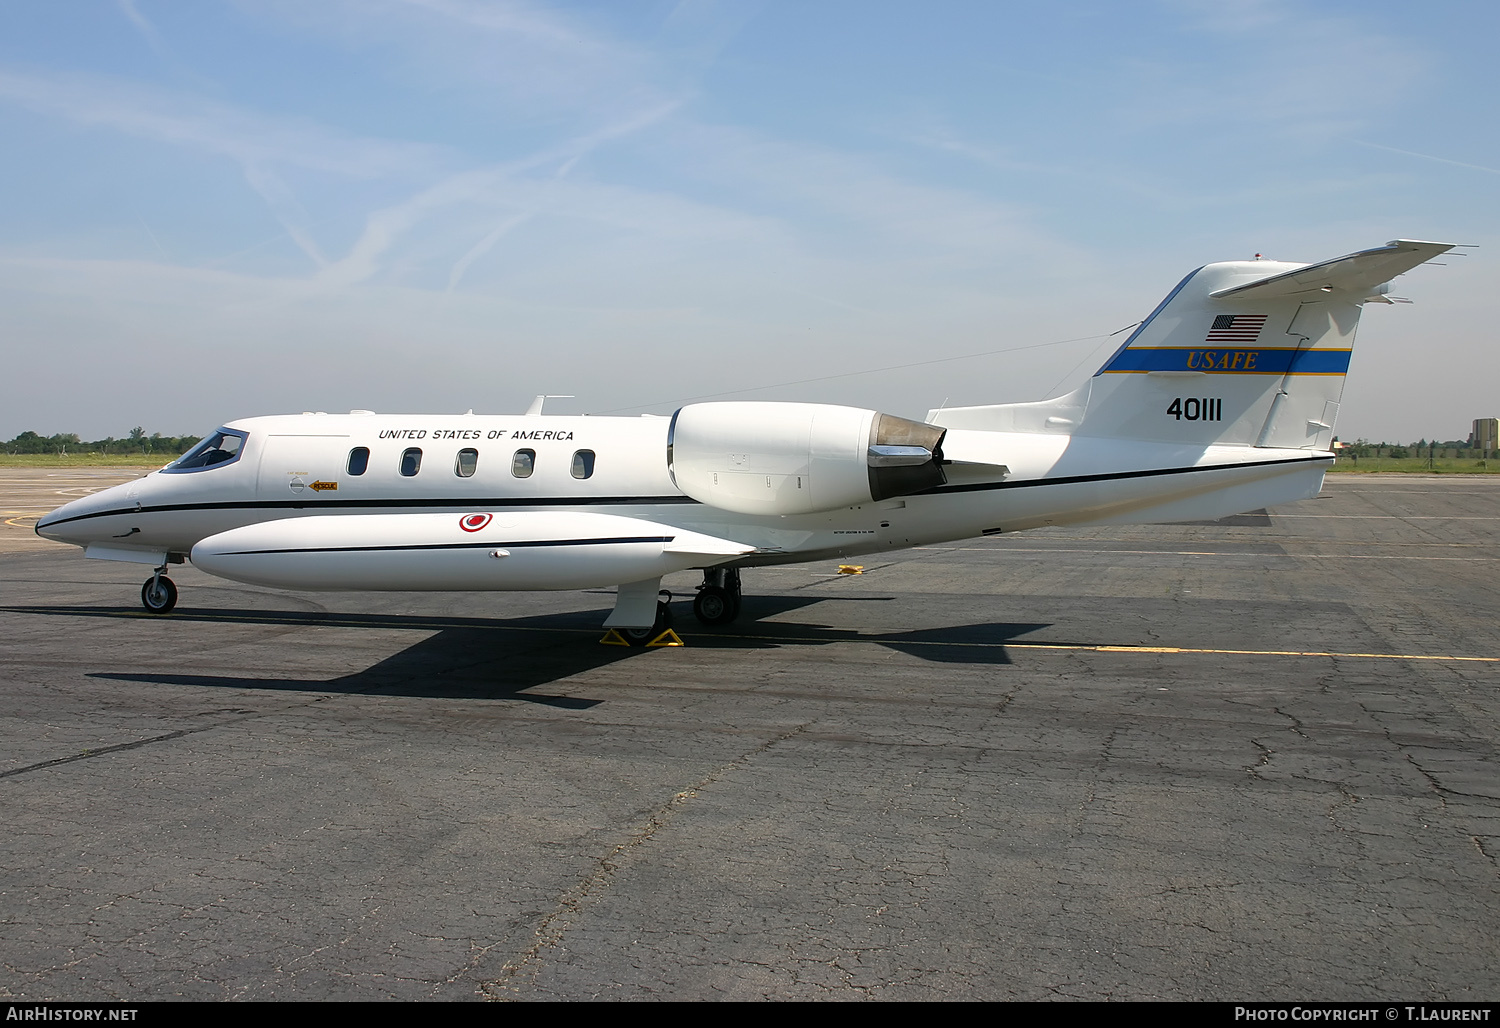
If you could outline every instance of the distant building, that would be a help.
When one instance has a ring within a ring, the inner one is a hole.
[[[1494,418],[1481,418],[1473,421],[1472,447],[1484,451],[1493,451],[1500,448],[1500,419]]]

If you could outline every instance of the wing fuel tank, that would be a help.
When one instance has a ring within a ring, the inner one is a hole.
[[[752,551],[753,547],[649,521],[591,512],[531,511],[514,513],[334,515],[293,518],[242,527],[208,537],[191,549],[193,565],[222,578],[271,587],[328,590],[562,590],[610,586],[718,564]]]

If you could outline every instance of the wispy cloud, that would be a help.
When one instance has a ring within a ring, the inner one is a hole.
[[[303,118],[270,116],[188,94],[159,90],[126,81],[72,73],[47,73],[0,69],[0,100],[46,115],[115,130],[126,134],[224,155],[246,165],[282,165],[359,178],[422,174],[452,159],[450,154],[430,145],[355,136]]]
[[[320,268],[327,266],[328,262],[312,237],[307,213],[285,182],[267,167],[246,163],[243,168],[247,182],[260,195],[289,236]]]
[[[1097,185],[1103,185],[1157,204],[1167,203],[1180,198],[1181,194],[1133,177],[1111,172],[1094,161],[1067,163],[1062,161],[1046,162],[1019,159],[1004,149],[960,138],[950,130],[940,130],[905,136],[905,142],[939,151],[997,171],[1049,178],[1059,178]]]
[[[168,51],[159,33],[151,22],[144,17],[137,7],[134,0],[116,0],[117,5],[122,13],[131,23],[154,51],[160,56],[168,56]]]
[[[1166,6],[1181,13],[1180,44],[1168,58],[1136,53],[1121,61],[1122,112],[1137,124],[1197,122],[1217,124],[1243,134],[1251,125],[1293,131],[1326,133],[1332,127],[1364,124],[1379,105],[1400,94],[1425,68],[1427,57],[1410,39],[1369,27],[1368,20],[1325,14],[1318,8],[1272,0],[1252,0],[1228,5],[1209,0],[1175,0]]]
[[[1028,247],[1033,255],[1064,253],[1055,236],[1039,227],[1025,203],[1008,203],[994,196],[915,180],[897,174],[876,158],[814,143],[783,140],[754,130],[722,125],[689,124],[680,127],[662,146],[696,177],[738,192],[745,204],[763,208],[798,225],[803,233],[848,235],[860,239],[883,239],[882,246],[914,247],[913,253],[941,252],[956,258]]]
[[[320,34],[387,57],[386,75],[394,79],[414,79],[449,90],[451,101],[470,109],[499,109],[534,124],[564,118],[616,120],[624,113],[681,98],[673,69],[647,48],[603,32],[595,20],[519,0],[328,0],[314,5],[295,0],[268,0],[254,7],[261,15],[295,27],[298,32]]]
[[[321,268],[330,263],[311,234],[312,219],[279,169],[298,169],[357,179],[412,178],[428,176],[453,157],[432,146],[354,136],[304,119],[269,116],[181,92],[164,91],[116,80],[73,74],[42,74],[0,69],[0,102],[6,101],[37,113],[179,147],[220,155],[239,164],[245,181],[295,243]]]
[[[451,293],[456,287],[469,267],[477,260],[483,256],[504,236],[531,218],[530,214],[516,214],[502,221],[459,258],[450,271],[446,291]]]
[[[457,204],[469,203],[522,209],[522,213],[533,212],[544,199],[527,173],[563,162],[552,178],[561,180],[581,156],[609,142],[644,129],[670,116],[677,105],[668,104],[635,114],[615,124],[517,160],[447,176],[402,202],[376,211],[368,217],[364,231],[345,257],[324,269],[319,280],[330,285],[349,285],[369,279],[379,271],[382,257],[406,234],[432,213]],[[452,289],[469,265],[515,225],[491,233],[474,248],[470,248],[450,272],[448,288]]]
[[[1500,174],[1500,170],[1485,166],[1389,146],[1357,139],[1350,138],[1346,141],[1362,146],[1389,152],[1483,172],[1490,174]]]

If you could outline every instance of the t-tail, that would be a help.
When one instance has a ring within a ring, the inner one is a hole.
[[[1365,302],[1393,302],[1387,295],[1389,280],[1453,248],[1452,244],[1397,239],[1386,245],[1311,265],[1258,260],[1209,264],[1186,276],[1083,387],[1068,395],[1037,403],[947,409],[932,412],[930,419],[950,428],[1037,432],[1157,441],[1200,446],[1234,446],[1325,451],[1330,448],[1357,324]]]

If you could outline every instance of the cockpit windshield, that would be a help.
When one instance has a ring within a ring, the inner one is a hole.
[[[222,428],[215,433],[205,438],[187,453],[161,470],[168,473],[196,472],[224,466],[237,460],[241,454],[246,437],[245,433]]]

